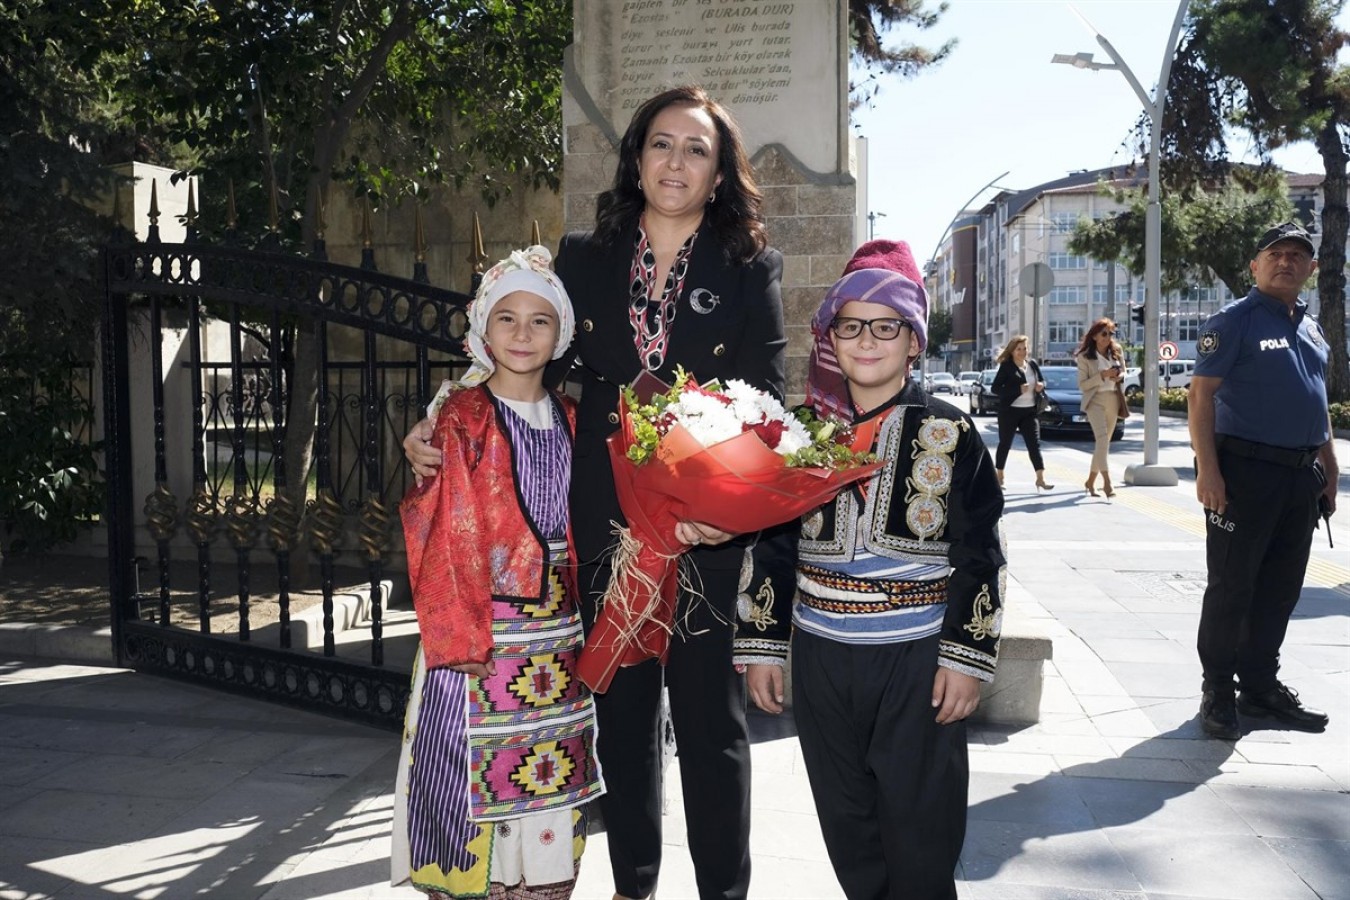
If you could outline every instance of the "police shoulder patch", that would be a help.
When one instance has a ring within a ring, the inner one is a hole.
[[[1320,345],[1325,343],[1325,337],[1322,332],[1319,325],[1316,321],[1310,320],[1305,320],[1307,323],[1307,331],[1309,339],[1316,345]]]
[[[1214,352],[1218,349],[1220,335],[1218,331],[1207,331],[1202,333],[1197,343],[1197,349],[1199,354],[1204,355],[1208,355]]]

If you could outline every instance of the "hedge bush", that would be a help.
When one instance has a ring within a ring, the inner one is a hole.
[[[1159,404],[1160,410],[1167,410],[1183,412],[1187,412],[1187,391],[1183,389],[1165,389],[1160,391]],[[1329,408],[1332,427],[1338,430],[1350,430],[1350,403],[1332,403]],[[1136,402],[1131,402],[1131,408],[1143,408],[1142,397]]]

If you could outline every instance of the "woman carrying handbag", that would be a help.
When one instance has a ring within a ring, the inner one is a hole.
[[[996,473],[1000,487],[1004,485],[1004,468],[1015,433],[1021,433],[1036,475],[1036,487],[1038,491],[1051,489],[1055,486],[1045,481],[1044,465],[1041,453],[1038,414],[1045,406],[1045,384],[1038,365],[1028,357],[1029,337],[1023,334],[1012,337],[996,360],[1000,364],[991,388],[1000,401],[997,417],[999,440],[995,458]]]

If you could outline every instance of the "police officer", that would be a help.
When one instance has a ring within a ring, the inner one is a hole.
[[[1329,716],[1302,704],[1296,692],[1278,681],[1279,651],[1300,593],[1321,503],[1328,515],[1335,509],[1338,470],[1330,425],[1325,380],[1329,344],[1298,293],[1316,267],[1315,248],[1306,230],[1287,222],[1263,233],[1250,268],[1256,285],[1247,296],[1224,307],[1204,324],[1198,345],[1198,360],[1189,392],[1189,428],[1196,459],[1196,493],[1206,512],[1208,579],[1198,633],[1198,651],[1203,670],[1202,727],[1211,736],[1234,741],[1240,736],[1238,715],[1268,717],[1302,730],[1322,731]]]

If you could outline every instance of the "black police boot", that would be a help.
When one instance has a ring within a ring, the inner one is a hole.
[[[1202,728],[1209,736],[1225,740],[1238,740],[1241,735],[1239,728],[1234,692],[1211,689],[1207,689],[1203,692],[1200,707],[1200,717]]]
[[[1245,715],[1260,717],[1272,717],[1294,728],[1312,732],[1322,732],[1329,723],[1329,717],[1325,712],[1304,706],[1299,700],[1297,692],[1281,683],[1265,691],[1242,690],[1236,707]]]

